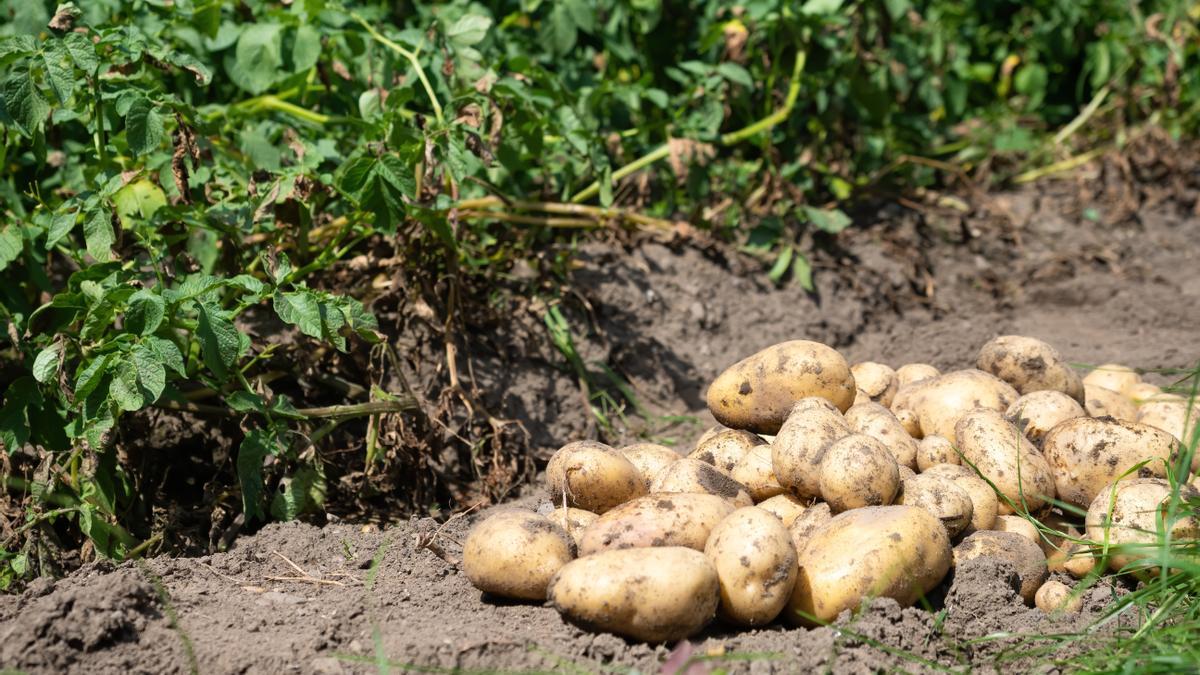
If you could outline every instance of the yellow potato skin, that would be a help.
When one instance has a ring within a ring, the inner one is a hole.
[[[823,457],[820,467],[820,486],[822,498],[830,506],[834,513],[865,507],[891,504],[899,491],[900,485],[899,469],[894,457],[882,443],[872,437],[861,434],[852,434],[832,443]]]
[[[976,532],[968,536],[953,549],[953,556],[955,568],[968,560],[984,556],[1001,558],[1010,562],[1016,567],[1020,581],[1020,594],[1027,604],[1033,604],[1035,594],[1048,577],[1046,557],[1039,546],[1021,534],[988,530]]]
[[[1035,512],[1044,510],[1055,497],[1055,480],[1049,464],[1017,428],[1008,422],[1001,413],[991,410],[976,410],[963,416],[955,426],[959,449],[963,452],[964,464],[970,462],[983,476],[987,478],[1006,499],[999,499],[999,514],[1013,513],[1014,508]]]
[[[714,618],[719,602],[719,581],[717,570],[703,553],[686,547],[661,547],[612,550],[577,559],[561,568],[550,584],[547,599],[565,618],[587,629],[616,633],[635,640],[654,643],[684,639],[698,632]]]
[[[1197,421],[1200,417],[1200,405],[1189,407],[1188,401],[1180,401],[1162,400],[1164,401],[1148,401],[1140,406],[1137,413],[1136,421],[1168,432],[1178,440],[1185,443],[1190,442],[1197,426]],[[1193,469],[1197,468],[1196,462],[1193,462]]]
[[[973,514],[973,503],[968,493],[949,479],[922,473],[903,482],[901,490],[896,500],[896,504],[912,505],[924,508],[937,518],[947,530],[948,537],[955,537],[970,525]]]
[[[979,370],[990,373],[1013,386],[1022,395],[1037,391],[1050,390],[1062,392],[1076,401],[1083,401],[1083,384],[1081,378],[1066,362],[1056,348],[1038,339],[1024,336],[1007,335],[992,339],[981,348],[976,365]]]
[[[620,453],[635,466],[648,491],[655,477],[667,466],[681,458],[680,454],[671,448],[662,445],[651,443],[638,443],[621,448]]]
[[[924,380],[936,377],[942,374],[937,368],[929,364],[917,363],[906,364],[895,370],[896,374],[898,387],[903,387]]]
[[[1028,520],[1020,516],[1014,515],[1001,515],[996,517],[996,521],[991,529],[1003,532],[1010,532],[1018,534],[1041,546],[1042,538],[1037,527]]]
[[[855,399],[857,389],[849,365],[841,354],[826,345],[809,341],[797,340],[782,343],[763,350],[733,365],[715,379],[709,388],[706,396],[709,409],[718,422],[728,427],[747,430],[755,433],[776,435],[796,402],[805,397],[817,396],[827,399],[841,411],[848,409]]]
[[[545,600],[547,586],[558,571],[575,557],[575,542],[563,529],[549,518],[522,509],[508,508],[491,515],[474,526],[463,544],[463,570],[470,581],[478,590],[504,597],[540,601]]]
[[[1085,388],[1085,397],[1084,406],[1087,414],[1093,417],[1111,417],[1120,421],[1132,422],[1137,419],[1138,409],[1131,399],[1119,392],[1095,385],[1087,384]]]
[[[829,505],[823,502],[819,502],[809,507],[802,513],[798,515],[788,527],[789,534],[798,553],[801,550],[809,537],[832,519],[833,515]]]
[[[753,505],[753,500],[747,488],[709,464],[695,459],[683,458],[671,464],[660,473],[651,485],[650,493],[701,493],[715,495],[728,500],[737,507]]]
[[[998,517],[999,509],[999,499],[996,493],[988,483],[976,475],[959,475],[951,479],[955,484],[966,492],[972,501],[972,510],[971,523],[959,534],[968,534],[981,530],[988,530],[993,528]]]
[[[1036,446],[1040,447],[1047,432],[1059,423],[1068,419],[1087,416],[1086,412],[1081,404],[1066,394],[1056,391],[1047,390],[1032,392],[1024,395],[1005,411],[1005,418],[1017,427]]]
[[[763,440],[755,434],[743,430],[727,429],[709,435],[697,444],[696,448],[686,457],[690,459],[695,459],[712,465],[726,475],[731,475],[734,467],[752,448],[764,444]]]
[[[776,479],[794,495],[802,499],[820,498],[820,466],[826,450],[833,442],[851,433],[848,423],[839,411],[821,399],[807,398],[797,403],[772,443],[772,463]]]
[[[725,620],[736,625],[749,626],[765,625],[776,618],[790,598],[797,574],[797,555],[788,531],[774,515],[756,507],[746,507],[733,512],[714,528],[705,547],[705,553],[718,572],[721,601],[717,613]]]
[[[1158,532],[1165,526],[1166,506],[1171,495],[1171,487],[1168,481],[1156,478],[1141,478],[1120,481],[1103,489],[1094,499],[1088,509],[1085,523],[1087,538],[1099,545],[1105,542],[1114,547],[1131,546],[1152,546],[1158,542]],[[1179,541],[1200,539],[1200,518],[1186,512],[1187,507],[1180,505],[1180,516],[1171,527],[1171,541]],[[1157,553],[1154,549],[1144,550],[1115,548],[1109,550],[1109,568],[1114,572],[1141,559],[1154,557]],[[1180,499],[1185,500],[1200,498],[1200,492],[1186,485],[1180,485]]]
[[[793,522],[807,509],[807,504],[789,493],[783,493],[757,503],[759,508],[775,515],[786,527],[790,527]]]
[[[919,440],[916,456],[917,468],[921,473],[933,466],[940,464],[961,465],[961,457],[947,438],[937,435],[931,435]]]
[[[1082,608],[1082,597],[1074,596],[1070,587],[1056,580],[1048,580],[1036,592],[1034,602],[1035,606],[1044,613],[1051,614],[1056,612],[1069,613],[1079,613]]]
[[[570,507],[558,507],[545,516],[565,530],[578,545],[586,528],[598,518],[597,514],[587,511]]]
[[[945,437],[953,444],[958,445],[955,426],[962,416],[975,409],[985,409],[1003,412],[1020,397],[1010,385],[990,374],[976,369],[967,369],[951,372],[901,388],[893,401],[892,410],[900,418],[902,410],[916,415],[921,437],[935,434]]]
[[[1141,382],[1140,376],[1132,369],[1123,365],[1110,363],[1098,366],[1081,380],[1085,386],[1101,387],[1129,397],[1135,386]]]
[[[1142,461],[1150,460],[1136,472],[1138,477],[1166,477],[1164,460],[1169,461],[1178,452],[1179,444],[1169,433],[1150,426],[1105,419],[1072,418],[1057,425],[1044,437],[1042,451],[1053,471],[1058,496],[1063,501],[1086,509],[1103,489]]]
[[[926,510],[915,506],[893,505],[856,509],[836,516],[806,539],[798,555],[799,574],[791,597],[783,615],[789,622],[811,626],[813,622],[801,614],[811,615],[818,622],[833,621],[842,610],[856,610],[864,598],[886,597],[895,599],[901,606],[909,606],[940,583],[950,568],[951,558],[950,541],[942,524]]]
[[[546,469],[546,477],[554,504],[574,507],[600,514],[615,506],[635,497],[646,494],[646,487],[636,467],[618,451],[604,444],[592,441],[576,441],[563,446],[551,458]]]
[[[774,471],[771,446],[763,444],[751,448],[732,470],[731,477],[746,487],[754,501],[758,503],[783,494],[787,491],[778,481],[774,475]]]
[[[851,368],[851,372],[855,379],[857,390],[856,397],[854,401],[855,405],[867,402],[874,402],[886,407],[889,406],[899,386],[896,372],[887,365],[869,361],[854,364]]]
[[[724,498],[709,494],[677,493],[659,493],[637,498],[610,510],[596,519],[584,531],[579,542],[579,555],[583,556],[606,550],[660,546],[683,546],[702,551],[713,528],[736,509],[734,505]]]
[[[882,404],[868,401],[864,403],[857,403],[845,412],[845,418],[852,431],[870,436],[881,442],[893,455],[898,464],[915,470],[918,466],[917,461],[918,441],[911,436],[893,413]]]

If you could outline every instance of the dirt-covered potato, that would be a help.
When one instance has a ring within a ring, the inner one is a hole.
[[[834,513],[870,506],[891,505],[901,485],[897,462],[887,447],[874,438],[863,434],[851,434],[832,443],[825,453],[820,465],[820,484],[821,496]]]
[[[828,446],[837,440],[850,434],[851,430],[842,414],[828,402],[818,398],[806,398],[797,403],[772,443],[772,461],[776,479],[794,495],[803,499],[812,499],[820,496],[820,464]]]
[[[1105,487],[1145,460],[1150,460],[1137,471],[1138,477],[1165,477],[1165,462],[1174,457],[1180,444],[1169,433],[1147,425],[1095,418],[1072,418],[1057,425],[1044,437],[1042,451],[1053,471],[1058,497],[1067,503],[1086,508]]]
[[[905,364],[896,370],[897,383],[898,387],[903,387],[924,380],[937,377],[942,374],[938,369],[931,365],[921,363]]]
[[[550,459],[546,469],[546,475],[553,502],[557,505],[571,506],[600,514],[617,505],[646,493],[646,487],[636,467],[618,451],[604,444],[592,441],[576,441],[563,446]]]
[[[914,478],[917,474],[916,472],[906,466],[898,465],[898,469],[901,482],[902,483],[907,480]]]
[[[653,443],[636,443],[620,449],[620,453],[634,465],[648,491],[654,479],[665,467],[681,458],[680,454],[671,448],[666,446]]]
[[[725,621],[744,626],[759,626],[770,622],[780,613],[790,597],[797,574],[796,552],[787,529],[774,515],[756,507],[746,507],[736,511],[723,520],[712,532],[705,547],[705,553],[718,572],[721,599],[718,612]]]
[[[832,519],[833,515],[829,505],[823,502],[819,502],[809,507],[805,511],[798,515],[788,527],[789,533],[798,552],[810,536]]]
[[[1081,378],[1054,347],[1043,341],[1031,337],[1011,335],[997,337],[984,344],[978,355],[976,365],[978,369],[992,374],[1010,384],[1022,395],[1045,390],[1062,392],[1078,402],[1083,399],[1083,387]]]
[[[1089,384],[1085,386],[1085,397],[1084,406],[1087,413],[1093,417],[1110,417],[1122,421],[1135,421],[1137,417],[1137,407],[1130,398],[1119,392],[1102,387]]]
[[[641,547],[666,546],[683,546],[702,551],[713,528],[724,518],[736,509],[730,501],[716,495],[693,493],[655,493],[631,500],[610,510],[598,518],[584,531],[579,544],[579,555],[588,555],[605,550]]]
[[[698,632],[714,618],[719,600],[719,583],[716,569],[703,553],[686,547],[657,547],[606,551],[577,559],[562,567],[549,585],[548,600],[565,618],[588,629],[612,632],[638,641],[657,642],[682,640]]]
[[[666,467],[655,479],[651,486],[650,493],[701,493],[719,496],[730,501],[736,507],[753,505],[753,501],[747,488],[709,464],[695,459],[683,458]]]
[[[940,464],[961,465],[961,457],[950,441],[944,437],[936,434],[922,438],[918,443],[916,458],[918,471],[924,472],[931,467]]]
[[[1083,407],[1073,398],[1059,391],[1045,390],[1032,392],[1024,395],[1008,408],[1005,414],[1006,419],[1017,427],[1036,446],[1040,447],[1046,433],[1052,428],[1064,420],[1087,415]]]
[[[807,504],[791,494],[783,493],[757,503],[757,507],[774,515],[783,523],[785,527],[789,527],[807,508]]]
[[[1129,396],[1135,386],[1142,381],[1140,377],[1132,368],[1118,364],[1104,364],[1096,368],[1086,375],[1082,380],[1085,387],[1090,386],[1100,387]]]
[[[857,390],[848,363],[836,350],[816,342],[798,340],[781,343],[763,350],[733,365],[715,379],[707,391],[707,406],[719,423],[732,428],[745,429],[755,433],[776,434],[796,402],[805,397],[822,397],[834,404],[842,412],[853,403]]]
[[[1034,603],[1037,608],[1048,615],[1057,612],[1070,613],[1079,613],[1082,608],[1082,598],[1073,594],[1072,589],[1064,583],[1054,580],[1048,580],[1035,593]]]
[[[753,500],[757,503],[785,493],[786,489],[779,483],[774,474],[772,447],[764,444],[753,447],[746,454],[734,467],[731,473],[732,478],[746,487]]]
[[[714,466],[724,474],[731,475],[734,467],[753,447],[765,444],[763,440],[755,434],[742,430],[727,429],[710,435],[702,441],[698,443],[696,447],[687,457],[705,462]]]
[[[578,546],[587,527],[597,519],[598,515],[592,512],[571,507],[559,507],[546,514],[547,518],[564,529],[572,538]]]
[[[1085,522],[1087,538],[1099,546],[1107,543],[1109,547],[1109,566],[1112,571],[1117,571],[1129,564],[1158,555],[1157,545],[1160,534],[1168,525],[1166,519],[1171,491],[1170,482],[1157,478],[1139,478],[1120,481],[1101,490],[1089,506]],[[1170,526],[1171,540],[1175,542],[1200,539],[1200,519],[1181,505],[1176,519]],[[1200,492],[1187,485],[1180,485],[1180,500],[1200,499]]]
[[[897,420],[908,434],[914,439],[919,440],[923,438],[923,433],[921,429],[919,417],[915,411],[908,409],[893,410],[893,414],[895,415]]]
[[[1032,604],[1037,591],[1048,577],[1046,558],[1040,547],[1021,534],[988,530],[975,532],[964,539],[953,550],[954,565],[957,567],[967,560],[985,556],[999,558],[1011,562],[1017,571],[1020,582],[1020,594],[1027,604]]]
[[[783,614],[788,621],[805,625],[814,623],[803,615],[810,615],[820,622],[832,621],[843,610],[856,610],[864,598],[893,598],[902,606],[908,606],[940,583],[949,569],[951,562],[950,542],[945,529],[935,517],[923,508],[903,505],[860,508],[838,515],[807,537],[798,555],[799,573],[793,593]]]
[[[895,503],[916,506],[926,509],[940,521],[946,529],[948,536],[954,538],[970,525],[973,513],[973,503],[968,493],[949,479],[927,474],[921,474],[904,481]]]
[[[970,525],[963,532],[968,534],[980,530],[989,530],[993,528],[999,512],[999,498],[993,487],[973,473],[969,475],[962,475],[952,476],[951,480],[959,487],[966,491],[972,502],[972,516]]]
[[[1197,426],[1197,419],[1200,415],[1200,405],[1191,408],[1186,401],[1175,401],[1166,400],[1146,402],[1138,408],[1136,421],[1168,432],[1178,440],[1189,444]]]
[[[918,443],[905,429],[893,413],[881,404],[868,401],[864,403],[857,403],[845,412],[845,418],[852,431],[870,436],[881,442],[892,454],[900,465],[915,469],[917,465],[916,459]]]
[[[958,444],[954,426],[963,415],[975,409],[984,409],[1003,412],[1019,398],[1016,390],[1003,381],[990,374],[973,369],[955,371],[910,385],[901,387],[893,401],[892,408],[899,418],[900,411],[910,411],[916,415],[922,437],[935,434],[945,437],[953,444]]]
[[[1047,461],[1016,427],[1007,421],[1002,413],[992,410],[976,410],[964,415],[955,426],[959,449],[963,452],[964,463],[969,462],[1007,499],[999,499],[999,514],[1013,513],[1014,509],[1038,513],[1055,498],[1055,480]]]
[[[851,372],[854,377],[857,389],[856,397],[854,403],[874,402],[884,406],[889,406],[899,385],[895,371],[885,364],[867,361],[855,364],[851,368]]]
[[[575,557],[575,542],[566,531],[548,518],[524,509],[508,508],[491,515],[474,526],[468,534],[463,550],[463,570],[470,581],[478,590],[504,597],[541,601],[546,598],[547,585],[558,571]]]
[[[998,515],[992,528],[996,531],[1016,533],[1041,546],[1042,540],[1038,527],[1024,517],[1016,515]],[[1045,553],[1044,547],[1042,552]]]

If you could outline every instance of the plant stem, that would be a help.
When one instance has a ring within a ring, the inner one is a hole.
[[[800,76],[806,64],[806,52],[798,51],[796,57],[788,90],[783,106],[776,110],[771,114],[741,129],[721,135],[717,143],[723,146],[732,146],[771,128],[787,119],[794,109],[800,89]],[[614,171],[611,178],[614,182],[655,162],[668,157],[670,153],[668,144],[664,144]],[[590,199],[598,194],[601,186],[599,181],[595,181],[569,199],[573,203],[580,203]]]
[[[415,398],[410,395],[394,395],[395,400],[381,400],[357,404],[316,407],[298,409],[297,413],[309,419],[330,418],[349,418],[417,410],[418,406]],[[236,416],[244,414],[224,406],[211,405],[166,400],[157,402],[154,407],[198,414],[225,416]]]
[[[442,108],[421,64],[418,59],[416,54],[384,36],[369,23],[356,13],[351,12],[351,17],[357,21],[374,39],[403,57],[411,64],[429,99],[439,126],[444,123]]]
[[[641,214],[617,207],[601,207],[572,203],[507,200],[495,196],[459,201],[454,208],[460,209],[459,218],[477,218],[496,217],[496,213],[503,213],[503,209],[509,209],[586,217],[597,221],[616,220],[626,221],[656,229],[667,231],[674,229],[676,225],[674,222]],[[500,211],[490,211],[486,209],[500,209]]]
[[[488,218],[512,223],[532,225],[540,225],[553,228],[591,228],[600,226],[599,221],[583,218],[553,217],[522,215],[499,211],[482,212],[478,211],[467,211],[458,213],[459,218],[466,219]]]
[[[10,475],[4,477],[3,481],[5,485],[10,491],[27,493],[31,492],[34,485],[33,481],[28,480],[17,476]],[[40,497],[45,501],[56,504],[62,507],[73,508],[78,505],[78,501],[73,495],[62,493],[47,492]]]

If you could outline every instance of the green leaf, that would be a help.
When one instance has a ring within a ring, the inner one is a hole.
[[[45,68],[45,81],[61,105],[66,105],[74,92],[75,82],[72,59],[64,43],[58,40],[51,40],[46,42],[41,55]]]
[[[100,61],[96,53],[96,46],[86,35],[72,32],[65,35],[62,39],[63,44],[77,67],[89,76],[94,75],[100,66]]]
[[[221,24],[221,8],[224,0],[205,0],[195,4],[191,20],[194,27],[202,34],[211,39],[216,38]]]
[[[166,373],[165,366],[154,351],[142,345],[137,345],[131,351],[131,360],[138,374],[138,384],[146,404],[151,404],[158,400],[165,388],[166,382]]]
[[[142,344],[154,353],[158,361],[162,363],[167,368],[175,372],[182,377],[186,377],[185,364],[179,347],[170,340],[154,336],[145,336],[142,340]]]
[[[792,262],[794,251],[793,246],[785,246],[768,274],[769,279],[774,282],[779,282],[788,270]]]
[[[5,110],[24,134],[31,135],[44,122],[50,111],[50,106],[38,90],[30,71],[27,67],[22,69],[13,69],[3,83],[2,87]]]
[[[61,360],[62,348],[60,344],[54,344],[42,350],[35,359],[32,370],[33,377],[40,383],[44,384],[53,380],[57,374]]]
[[[23,237],[21,229],[18,225],[11,223],[3,226],[0,230],[0,270],[6,269],[8,265],[21,256],[23,249]]]
[[[165,315],[165,303],[160,295],[145,289],[136,292],[130,297],[125,314],[125,329],[132,333],[140,335],[147,335],[156,331],[160,325]]]
[[[376,227],[391,231],[402,221],[405,211],[404,196],[415,192],[415,181],[411,169],[396,155],[390,154],[377,158],[359,158],[348,163],[342,170],[340,185],[343,190],[354,195],[363,210],[374,213]]]
[[[815,288],[813,282],[811,265],[806,257],[802,254],[797,253],[794,258],[793,267],[793,274],[796,279],[805,290],[811,293]]]
[[[176,50],[168,50],[162,56],[163,60],[192,74],[197,84],[201,86],[208,86],[212,79],[212,72],[208,65],[189,53]]]
[[[596,9],[593,3],[586,0],[563,0],[562,2],[571,18],[576,28],[590,34],[595,31],[596,19]]]
[[[264,429],[254,429],[248,432],[240,445],[236,462],[238,478],[242,489],[243,506],[244,512],[249,519],[262,519],[264,515],[261,499],[263,488],[262,468],[264,458],[270,454],[276,454],[280,446],[274,433]]]
[[[837,209],[831,209],[827,210],[808,206],[803,206],[803,211],[807,217],[809,222],[819,229],[832,234],[839,233],[852,223],[851,219],[843,212]]]
[[[108,394],[120,409],[126,411],[135,411],[141,409],[146,402],[138,383],[138,370],[130,360],[126,359],[117,362]]]
[[[158,149],[165,137],[164,122],[162,117],[150,100],[143,96],[139,96],[130,106],[125,116],[127,142],[131,151],[136,155],[143,155]]]
[[[841,7],[844,0],[808,0],[800,9],[800,13],[812,15],[826,15],[836,13]]]
[[[741,65],[731,62],[723,62],[717,66],[716,71],[727,80],[751,90],[754,89],[754,82],[749,72]]]
[[[202,360],[219,380],[225,380],[229,374],[229,370],[241,355],[241,343],[238,332],[231,319],[229,313],[210,303],[197,303],[198,318],[197,335],[200,340]]]
[[[112,197],[116,212],[124,227],[131,228],[137,224],[139,218],[143,221],[148,220],[161,208],[167,205],[166,193],[156,184],[146,179],[140,179],[129,183],[117,191]]]
[[[305,513],[319,511],[324,505],[327,491],[325,477],[319,465],[302,467],[292,476],[284,480],[280,491],[276,492],[271,505],[271,515],[278,520],[292,520]]]
[[[280,71],[283,64],[282,51],[283,25],[269,23],[256,23],[248,26],[244,29],[238,39],[231,66],[227,65],[227,71],[236,85],[252,94],[261,94],[273,85],[280,76]]]
[[[50,251],[60,241],[69,234],[74,228],[77,216],[77,212],[73,211],[67,211],[54,214],[51,219],[46,235],[45,250]]]
[[[456,21],[446,32],[447,40],[456,48],[470,47],[482,41],[493,23],[490,17],[474,14],[467,14]]]
[[[86,214],[83,226],[86,248],[87,252],[97,261],[104,262],[112,259],[112,247],[116,239],[110,215],[105,209],[97,208]]]
[[[92,393],[98,389],[108,371],[113,358],[113,354],[107,354],[103,356],[82,364],[77,373],[74,385],[74,393],[76,400],[88,398]]]
[[[555,3],[544,23],[543,30],[545,34],[544,38],[556,54],[563,55],[568,53],[574,48],[577,38],[577,28],[566,6],[561,3]]]
[[[293,71],[298,72],[306,71],[317,64],[322,50],[321,37],[317,29],[310,25],[304,24],[297,29],[293,45],[292,56]]]
[[[266,405],[261,396],[253,393],[242,390],[238,390],[227,396],[225,400],[227,405],[232,409],[238,412],[246,413],[253,412],[262,412],[266,410]]]

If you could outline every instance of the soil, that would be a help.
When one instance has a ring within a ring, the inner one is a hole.
[[[1090,588],[1081,615],[1054,618],[1024,605],[1016,593],[1016,572],[1006,562],[984,558],[962,565],[931,595],[932,610],[880,601],[828,628],[806,629],[775,626],[743,633],[715,624],[688,643],[652,646],[580,630],[547,607],[480,596],[456,564],[464,535],[479,511],[444,522],[415,518],[383,526],[351,522],[273,524],[236,540],[230,550],[201,557],[158,557],[142,562],[88,564],[60,581],[37,580],[18,595],[0,597],[0,667],[35,673],[362,673],[407,669],[568,670],[636,669],[640,672],[705,672],[715,666],[746,672],[989,670],[1048,670],[1077,643],[1043,654],[1027,636],[1077,631],[1095,618],[1123,586]],[[815,241],[816,292],[768,282],[760,264],[699,238],[673,242],[595,243],[580,246],[573,280],[581,305],[568,312],[584,362],[610,364],[652,412],[651,424],[620,426],[615,436],[648,436],[686,446],[712,421],[703,404],[704,385],[732,361],[778,341],[801,338],[831,343],[854,361],[927,362],[944,369],[972,366],[978,346],[998,334],[1017,333],[1047,339],[1075,363],[1118,362],[1151,370],[1195,365],[1200,351],[1192,309],[1200,298],[1200,221],[1191,192],[1162,197],[1154,184],[1141,188],[1133,209],[1088,187],[1106,179],[1103,171],[1014,193],[977,197],[968,208],[888,206],[855,216],[861,226]],[[496,335],[493,350],[474,353],[475,376],[490,409],[522,422],[542,460],[559,445],[594,433],[574,375],[559,369],[552,347],[513,335]],[[536,508],[546,496],[537,481],[523,488],[517,502]],[[1145,378],[1165,385],[1169,376],[1149,371]],[[694,424],[656,416],[690,416]]]

